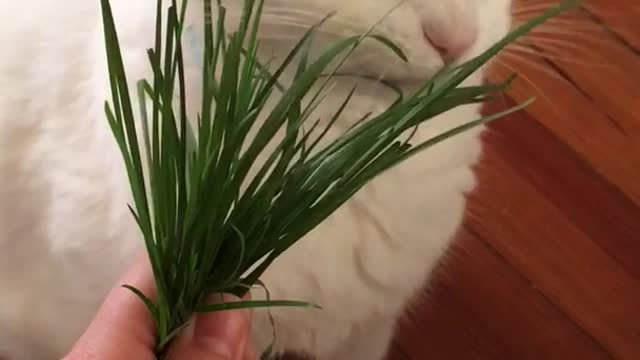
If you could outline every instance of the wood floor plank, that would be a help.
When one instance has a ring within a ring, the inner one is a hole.
[[[601,22],[607,24],[609,28],[617,34],[637,52],[640,51],[640,26],[638,26],[638,18],[640,18],[640,3],[635,0],[586,0],[583,6]]]
[[[596,243],[564,216],[562,212],[507,161],[504,156],[504,149],[494,145],[500,141],[500,136],[493,136],[487,141],[485,162],[478,169],[481,185],[479,190],[471,196],[469,224],[476,231],[550,299],[556,304],[576,323],[587,331],[613,355],[620,359],[640,359],[640,314],[640,282],[625,271],[624,267],[600,248]]]
[[[546,199],[553,203],[563,215],[603,249],[609,255],[621,263],[627,272],[640,280],[640,220],[640,208],[595,172],[569,148],[527,113],[522,112],[512,118],[497,122],[491,125],[492,134],[487,139],[514,171],[524,178]],[[486,111],[490,113],[502,110],[504,106],[496,102],[488,105]],[[490,141],[498,136],[501,141]],[[506,105],[513,106],[514,102]]]
[[[430,359],[435,360],[465,359],[609,359],[608,354],[588,335],[567,318],[536,289],[514,272],[511,266],[483,241],[467,230],[463,230],[432,289],[427,303],[410,314],[400,330],[401,346],[412,360]],[[402,356],[396,352],[390,360],[404,360]]]
[[[632,51],[624,44],[616,40],[610,31],[598,24],[592,23],[589,15],[584,10],[570,13],[569,19],[581,24],[580,32],[572,31],[560,31],[530,39],[531,46],[543,54],[550,66],[554,67],[591,100],[593,104],[601,109],[630,137],[636,138],[640,136],[640,119],[637,115],[640,108],[640,89],[637,85],[637,81],[640,77],[640,56]]]
[[[537,66],[532,65],[535,59],[522,60],[512,59],[510,66],[521,74],[521,80],[515,82],[507,94],[519,103],[538,95],[538,101],[526,109],[532,116],[573,149],[596,171],[620,189],[637,204],[640,204],[640,165],[640,142],[632,136],[600,107],[594,104],[591,99],[573,84],[548,74],[539,68],[545,64],[537,60]],[[502,79],[510,73],[507,69],[495,67],[492,74]]]

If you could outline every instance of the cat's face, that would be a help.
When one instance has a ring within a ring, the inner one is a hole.
[[[321,49],[323,44],[341,37],[365,33],[374,23],[380,22],[374,32],[390,39],[402,49],[410,60],[410,65],[403,64],[395,59],[387,49],[372,41],[362,48],[351,58],[346,71],[356,71],[395,80],[429,77],[447,62],[460,62],[479,54],[507,34],[511,24],[511,0],[265,0],[265,9],[263,13],[261,36],[262,40],[288,51],[306,30],[328,14],[335,13],[321,29],[321,36],[315,48]],[[238,13],[242,2],[237,0],[226,0],[225,5],[232,13]]]

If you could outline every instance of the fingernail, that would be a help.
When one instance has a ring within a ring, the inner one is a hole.
[[[194,340],[201,346],[213,355],[216,355],[223,358],[236,358],[242,347],[248,322],[248,315],[245,310],[230,310],[199,314],[196,320],[194,332]],[[229,295],[225,295],[221,302],[230,302],[239,301],[239,299]],[[215,301],[220,303],[220,297],[218,296]]]

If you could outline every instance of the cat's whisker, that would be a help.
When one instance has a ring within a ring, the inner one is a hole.
[[[558,0],[552,1],[529,1],[525,2],[521,1],[517,1],[513,2],[512,9],[512,14],[531,13],[541,13],[553,7],[558,5]],[[583,6],[589,2],[586,2],[581,5]]]
[[[277,14],[281,13],[297,15],[308,16],[318,18],[319,16],[318,12],[316,11],[305,9],[277,6],[269,5],[268,1],[264,6],[261,15],[268,14]],[[227,13],[232,14],[242,14],[242,9],[234,7],[227,7]]]
[[[261,22],[266,23],[274,24],[280,21],[280,20],[290,22],[297,22],[301,26],[308,28],[316,24],[322,20],[325,16],[319,16],[318,12],[308,11],[301,11],[297,9],[287,9],[274,7],[272,8],[265,8],[261,15]],[[346,22],[335,18],[329,18],[321,28],[325,28],[330,26],[335,27],[352,27],[352,24]],[[234,14],[232,10],[228,13],[239,16],[242,14],[236,10]]]
[[[315,16],[300,16],[299,14],[289,13],[270,13],[266,12],[261,15],[262,22],[266,19],[276,19],[280,18],[285,19],[293,19],[305,23],[309,26],[320,20]]]
[[[507,69],[512,73],[517,73],[521,79],[523,79],[531,88],[534,91],[535,95],[539,97],[550,106],[555,115],[555,116],[559,117],[559,110],[551,100],[539,86],[526,75],[524,71],[519,71],[515,68],[504,61],[500,57],[494,58],[494,63]],[[521,63],[525,65],[529,65],[526,61]]]
[[[294,25],[302,27],[309,27],[309,25],[299,19],[294,17],[272,16],[263,16],[261,25]]]
[[[565,81],[562,77],[553,70],[547,66],[542,63],[537,62],[521,54],[515,52],[511,52],[505,51],[499,55],[501,59],[508,63],[510,59],[511,60],[515,60],[516,62],[520,62],[525,63],[532,68],[535,68],[536,72],[540,72],[549,77],[554,78],[554,80]]]
[[[600,35],[603,29],[593,26],[589,27],[577,28],[570,27],[550,26],[541,26],[530,31],[529,36],[534,35],[549,35],[553,36],[564,35],[570,35],[576,38],[589,38],[595,36]]]
[[[561,56],[575,58],[577,59],[582,58],[601,61],[606,64],[606,59],[601,56],[601,54],[596,51],[584,40],[582,44],[570,43],[572,42],[557,41],[557,39],[548,39],[533,38],[529,39],[525,39],[516,42],[512,45],[519,45],[531,48],[539,49],[542,52],[560,55]]]
[[[276,26],[279,25],[294,26],[302,29],[305,31],[307,30],[316,23],[315,19],[312,21],[308,21],[294,17],[277,16],[267,15],[268,16],[263,16],[262,25],[272,25]],[[357,33],[357,30],[353,28],[352,24],[343,23],[329,19],[325,24],[316,30],[319,33],[336,35],[341,36],[348,36]]]
[[[505,51],[498,55],[506,60],[512,59],[523,63],[527,63],[531,68],[535,68],[536,70],[541,72],[548,76],[560,81],[567,81],[565,79],[552,69],[525,56],[523,54],[512,51],[505,50]]]
[[[571,36],[573,40],[583,38],[587,39],[601,36],[604,29],[591,26],[592,27],[584,27],[558,26],[541,26],[532,30],[526,35],[522,37],[525,38],[532,36],[547,36],[556,37],[567,36]]]
[[[300,20],[307,28],[314,25],[326,18],[331,13],[324,13],[314,10],[310,10],[284,7],[280,6],[269,6],[266,3],[261,15],[263,19],[270,17],[272,18],[285,17],[290,19],[292,16]],[[322,27],[332,26],[350,29],[354,27],[353,21],[349,21],[335,17],[329,17]],[[364,27],[360,29],[353,29],[354,33],[356,31],[361,32],[368,29]]]
[[[291,10],[275,11],[273,12],[265,11],[262,16],[268,15],[277,16],[282,15],[293,16],[308,21],[308,26],[313,25],[322,20],[329,14],[323,14],[321,17],[320,14],[316,12],[298,12],[294,9],[289,9]],[[327,23],[345,26],[351,26],[352,24],[344,20],[334,17],[330,17],[327,19]]]
[[[487,216],[482,214],[482,212],[477,211],[473,211],[467,208],[464,214],[467,221],[474,220],[477,222],[484,222],[487,220]],[[492,167],[483,162],[479,162],[479,163],[475,165],[476,168],[481,170],[486,169],[493,169]],[[486,193],[488,185],[483,184],[478,186],[478,190],[480,188]],[[491,128],[487,129],[488,130]]]
[[[526,5],[519,2],[516,2],[513,7],[512,12],[513,15],[519,14],[535,12],[542,12],[548,9],[553,4],[547,3],[530,3],[532,4],[527,3]]]
[[[262,26],[284,27],[300,29],[302,31],[308,30],[311,25],[307,23],[301,22],[294,19],[272,18],[266,17],[268,18],[263,19]],[[339,31],[333,27],[321,27],[316,30],[317,34],[333,36],[334,37],[347,36],[346,29],[342,29]],[[262,35],[263,38],[268,38],[273,39],[273,35],[268,32]],[[292,33],[289,38],[299,38],[300,34],[298,33]]]
[[[522,57],[522,53],[536,56],[542,58],[579,65],[586,66],[590,66],[606,68],[614,68],[616,67],[606,62],[586,61],[565,56],[552,49],[551,53],[546,49],[538,49],[523,45],[518,43],[514,43],[504,50],[506,51],[504,52],[519,53]]]
[[[287,7],[270,5],[269,3],[266,3],[263,9],[263,13],[274,12],[279,12],[297,14],[306,15],[310,15],[314,17],[318,17],[318,12],[313,10],[296,8]]]
[[[574,41],[563,40],[562,38],[555,38],[547,35],[541,36],[533,36],[531,35],[518,40],[512,43],[509,47],[516,48],[523,48],[532,49],[542,54],[551,54],[578,59],[580,57],[598,61],[595,62],[607,63],[607,61],[596,51],[592,45],[599,46],[600,39],[574,38]]]
[[[581,36],[601,34],[604,29],[602,26],[595,24],[591,23],[559,24],[555,24],[549,23],[535,28],[530,31],[530,34],[540,34],[538,33],[552,34],[556,35],[557,34],[562,35],[564,34]]]
[[[560,26],[564,28],[593,28],[596,26],[592,23],[588,22],[583,19],[579,19],[564,17],[560,17],[556,18],[547,20],[547,22],[538,28],[554,26]],[[531,17],[525,18],[515,18],[514,25],[516,26],[525,24]]]
[[[560,50],[566,52],[569,50],[580,50],[581,53],[585,53],[594,52],[594,46],[606,45],[606,42],[596,36],[566,36],[563,34],[556,34],[541,33],[537,34],[530,34],[514,42],[514,43],[532,47],[542,47]]]

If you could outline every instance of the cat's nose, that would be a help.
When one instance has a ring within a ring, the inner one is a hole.
[[[477,30],[472,26],[458,26],[454,27],[425,27],[424,32],[425,38],[434,49],[438,51],[443,60],[447,63],[454,62],[464,55],[474,44],[477,38]]]

